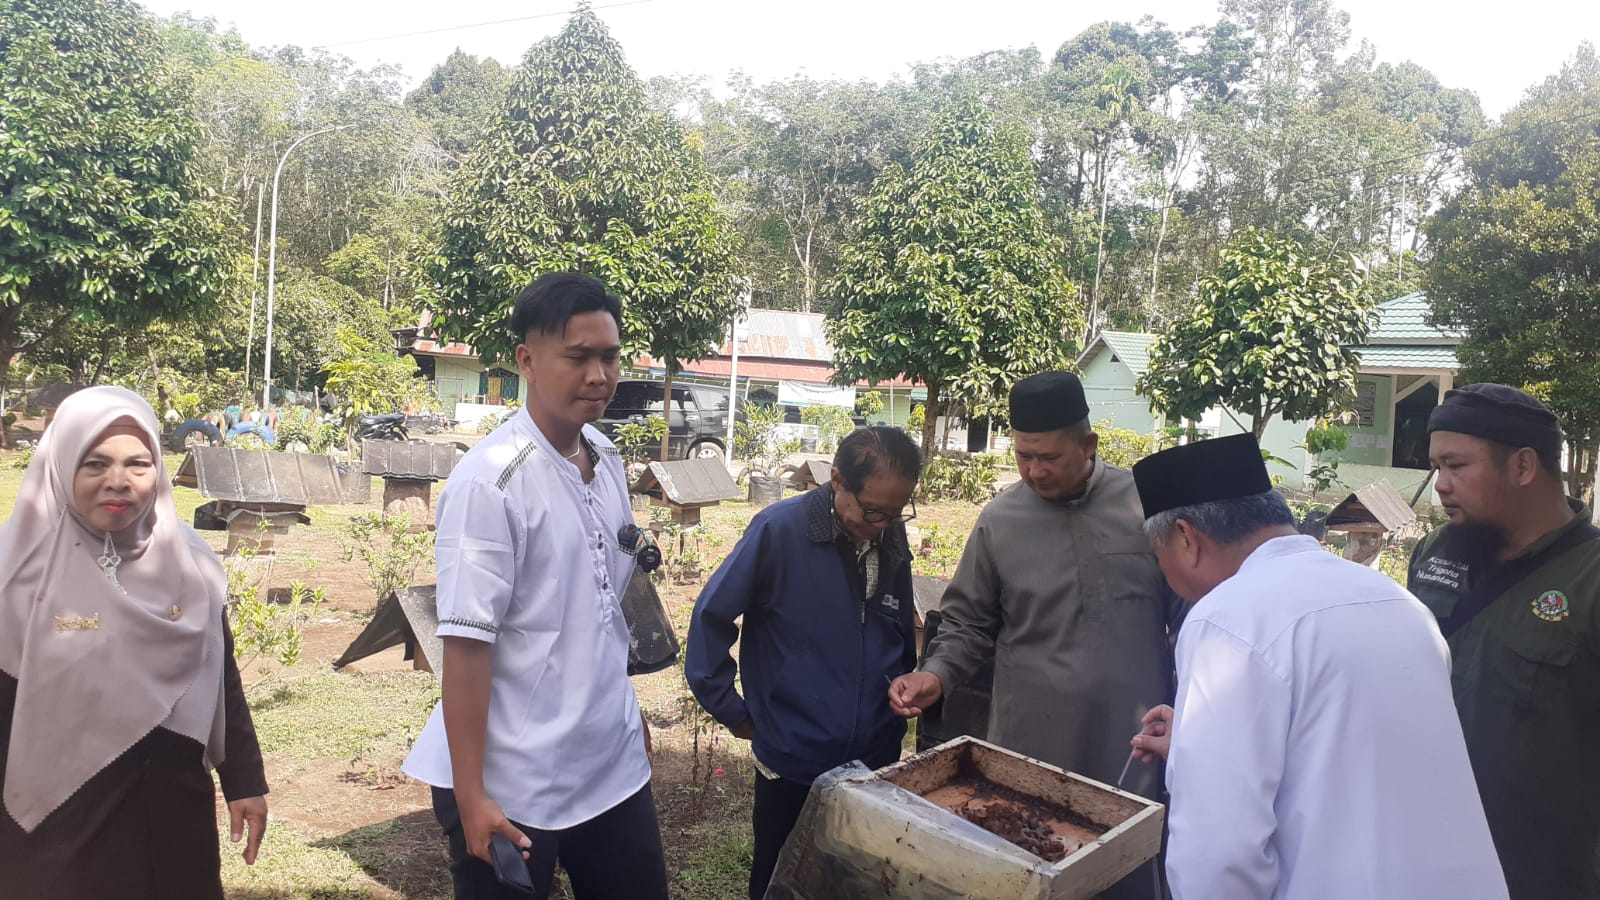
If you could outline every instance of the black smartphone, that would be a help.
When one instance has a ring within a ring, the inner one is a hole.
[[[497,833],[491,836],[490,854],[495,875],[500,883],[529,895],[534,895],[535,891],[526,861],[522,854],[522,850],[501,834]]]

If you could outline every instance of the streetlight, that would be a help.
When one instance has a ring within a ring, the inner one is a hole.
[[[267,293],[266,326],[262,396],[262,411],[270,410],[270,394],[272,379],[272,355],[275,289],[275,259],[279,182],[283,168],[289,156],[300,144],[313,137],[331,132],[358,127],[356,123],[326,128],[306,134],[293,142],[282,156],[274,174],[269,245],[269,263]]]

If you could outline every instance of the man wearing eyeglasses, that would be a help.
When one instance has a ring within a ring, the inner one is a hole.
[[[1168,637],[1181,619],[1183,604],[1168,589],[1142,531],[1143,511],[1131,473],[1100,462],[1083,387],[1075,374],[1051,371],[1020,380],[1009,395],[1013,445],[1022,482],[1000,493],[981,513],[941,603],[942,624],[919,670],[889,685],[890,704],[899,715],[917,716],[992,662],[994,669],[988,738],[1001,746],[1106,783],[1117,784],[1128,757],[1127,728],[1138,730],[1148,709],[1170,702],[1175,683]],[[1121,787],[1158,800],[1163,776],[1158,765],[1135,764]],[[1157,876],[1141,871],[1103,893],[1106,898],[1152,898]]]
[[[857,430],[840,442],[829,484],[771,506],[759,513],[698,597],[687,638],[685,676],[699,703],[737,736],[751,741],[756,767],[753,820],[754,848],[749,897],[764,896],[781,850],[802,810],[811,783],[823,772],[858,759],[875,769],[898,760],[906,724],[892,712],[884,688],[895,677],[913,669],[916,661],[911,560],[904,524],[916,515],[912,498],[921,470],[920,450],[900,428],[876,427]],[[737,664],[730,654],[736,640],[741,645]]]

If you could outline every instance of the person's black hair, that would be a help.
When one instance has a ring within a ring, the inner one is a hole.
[[[576,315],[597,311],[607,312],[621,329],[622,300],[595,277],[580,272],[553,272],[541,276],[524,289],[516,300],[509,325],[515,342],[524,342],[530,332],[535,330],[542,334],[565,333],[568,321]]]
[[[847,491],[856,493],[862,490],[867,479],[881,472],[891,472],[904,477],[915,483],[920,477],[922,462],[920,449],[903,429],[887,426],[875,426],[857,429],[843,439],[837,449],[833,465],[840,473]]]

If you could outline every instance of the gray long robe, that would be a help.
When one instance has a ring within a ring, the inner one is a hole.
[[[1083,497],[1060,503],[1046,501],[1020,482],[998,495],[981,513],[941,605],[944,621],[922,667],[940,678],[946,692],[970,679],[986,660],[993,658],[994,672],[988,739],[999,745],[1108,784],[1116,784],[1145,711],[1171,701],[1174,683],[1169,631],[1175,636],[1184,606],[1167,588],[1142,531],[1143,513],[1130,472],[1097,461]],[[1161,786],[1160,767],[1135,763],[1130,769],[1123,788],[1156,800]]]

